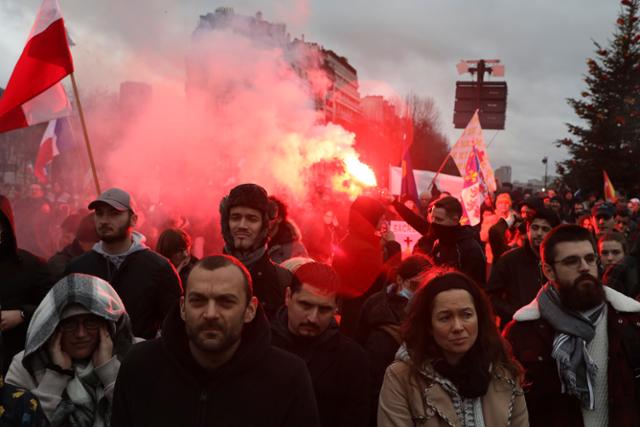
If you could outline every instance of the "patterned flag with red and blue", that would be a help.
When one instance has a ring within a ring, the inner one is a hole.
[[[477,150],[473,147],[466,164],[464,178],[463,189],[461,193],[462,203],[464,212],[461,220],[461,224],[474,226],[480,223],[481,219],[481,207],[488,192],[488,188],[485,182],[480,166],[480,162]]]

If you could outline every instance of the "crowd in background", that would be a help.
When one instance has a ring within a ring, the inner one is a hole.
[[[117,189],[107,189],[97,199],[68,194],[57,184],[45,188],[36,183],[26,188],[0,186],[0,274],[0,292],[3,369],[8,384],[29,390],[42,406],[23,425],[171,425],[176,422],[233,425],[258,423],[260,411],[272,414],[267,425],[378,426],[446,425],[640,425],[640,386],[632,373],[640,371],[640,198],[620,196],[616,202],[604,201],[595,194],[572,190],[524,191],[505,185],[484,201],[480,225],[466,226],[461,201],[445,192],[422,193],[417,201],[380,196],[360,196],[353,203],[333,203],[328,199],[298,207],[254,184],[240,184],[219,202],[219,218],[208,220]],[[404,220],[422,236],[408,256],[389,228],[389,220]],[[184,404],[194,401],[185,422],[179,409],[162,411],[157,406]],[[261,383],[248,397],[242,391]],[[532,340],[536,330],[544,336]]]

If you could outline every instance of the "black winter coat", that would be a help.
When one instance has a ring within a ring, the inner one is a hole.
[[[306,363],[311,376],[321,421],[322,427],[367,427],[370,411],[368,367],[366,354],[357,343],[340,333],[335,322],[321,335],[310,339],[295,336],[288,331],[288,323],[287,308],[283,306],[272,323],[272,344],[275,346],[301,357]]]
[[[512,318],[514,313],[520,308],[526,305],[533,300],[546,280],[540,268],[540,260],[535,254],[527,241],[523,247],[513,249],[503,254],[493,266],[486,290],[491,300],[495,314],[500,317],[502,326],[506,325]]]
[[[363,306],[355,338],[363,347],[369,358],[371,388],[370,389],[371,401],[375,403],[378,402],[379,395],[387,367],[394,361],[396,353],[401,344],[400,326],[406,317],[407,299],[396,294],[396,285],[394,284],[368,298]],[[377,403],[373,407],[370,419],[370,425],[375,427],[377,415]]]
[[[4,344],[1,361],[2,375],[6,372],[14,355],[24,348],[27,328],[33,313],[53,284],[44,261],[29,252],[17,248],[17,243],[13,223],[13,214],[8,199],[0,195],[0,221],[2,225],[3,234],[0,239],[4,242],[0,247],[0,310],[22,310],[25,317],[23,322],[14,328],[2,332]]]
[[[61,278],[63,275],[66,268],[71,261],[85,253],[78,240],[74,239],[71,243],[55,254],[48,260],[47,265],[52,276],[56,278]]]
[[[436,235],[437,239],[435,243],[431,254],[436,265],[450,266],[466,274],[470,277],[475,280],[477,284],[483,287],[486,282],[486,259],[481,245],[478,238],[478,234],[476,230],[469,226],[438,226],[436,223],[431,225],[437,229]]]
[[[73,260],[66,269],[65,274],[74,273],[82,273],[94,275],[108,281],[120,296],[131,319],[134,336],[149,339],[155,338],[164,318],[172,306],[178,302],[182,292],[181,282],[175,270],[167,259],[148,249],[134,252],[127,256],[119,269],[102,255],[93,250]]]
[[[231,360],[213,372],[206,372],[191,355],[185,330],[177,305],[167,317],[162,330],[162,338],[137,344],[128,353],[120,368],[116,383],[113,400],[112,427],[182,426],[197,427],[284,427],[319,426],[318,414],[309,375],[303,361],[297,357],[270,345],[269,325],[261,308],[252,322],[244,325],[240,345]]]
[[[247,267],[251,275],[253,283],[253,292],[260,302],[264,309],[268,319],[272,319],[275,315],[278,309],[284,304],[285,298],[285,290],[291,283],[293,276],[288,270],[276,264],[270,260],[269,256],[266,252],[259,260]]]

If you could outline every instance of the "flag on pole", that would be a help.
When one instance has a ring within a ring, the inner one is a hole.
[[[474,226],[480,223],[481,219],[481,207],[488,193],[488,189],[484,180],[477,149],[472,146],[465,169],[463,189],[461,194],[463,209],[463,217],[460,222],[463,225],[469,225]]]
[[[450,153],[460,173],[464,176],[468,160],[473,148],[477,150],[477,156],[480,163],[480,167],[486,184],[491,192],[495,192],[497,189],[494,173],[489,161],[479,119],[477,109],[461,136],[455,144]]]
[[[75,144],[72,132],[68,118],[55,119],[50,121],[43,135],[36,158],[34,169],[34,174],[41,183],[46,184],[49,180],[49,174],[46,167],[52,163],[53,159],[61,153],[67,151]]]
[[[417,207],[419,202],[419,198],[411,161],[410,150],[413,140],[413,126],[410,117],[405,121],[405,131],[403,135],[403,156],[401,165],[402,167],[402,176],[400,196],[402,201],[408,199],[413,200]]]
[[[604,195],[605,201],[615,203],[617,202],[617,198],[616,193],[611,181],[608,176],[607,172],[603,170],[604,186]]]
[[[23,51],[16,64],[0,102],[0,132],[21,128],[69,115],[72,108],[60,81],[74,70],[61,11],[57,0],[43,0],[27,42]]]

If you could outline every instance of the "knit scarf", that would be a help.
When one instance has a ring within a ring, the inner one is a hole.
[[[561,304],[557,290],[551,285],[547,283],[540,291],[537,298],[541,317],[550,323],[556,332],[553,343],[551,356],[556,360],[563,393],[577,397],[584,408],[593,410],[595,402],[593,390],[593,384],[598,368],[587,351],[587,345],[595,336],[595,324],[603,313],[604,303],[586,313],[567,310]]]

